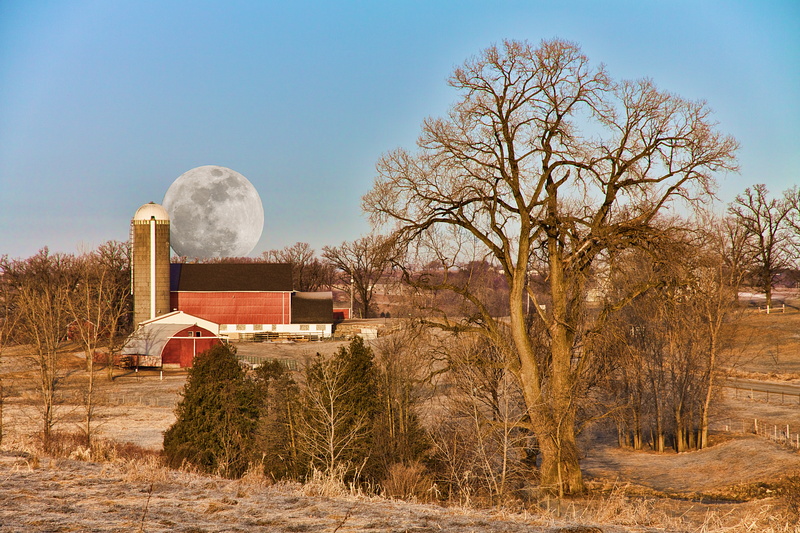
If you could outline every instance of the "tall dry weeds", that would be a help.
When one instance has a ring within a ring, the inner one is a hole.
[[[136,459],[128,459],[122,463],[122,479],[127,482],[138,483],[145,483],[164,482],[168,481],[170,472],[169,468],[164,465],[160,457],[153,456]]]
[[[311,471],[302,487],[303,494],[307,496],[340,497],[350,495],[344,480],[348,468],[344,465],[338,465],[334,469],[326,471],[322,471],[312,467]]]
[[[630,526],[655,526],[672,528],[680,525],[671,517],[655,506],[653,499],[643,498],[633,498],[628,495],[627,485],[615,485],[608,494],[597,497],[593,497],[588,500],[580,511],[573,511],[573,517],[584,523],[607,524]]]
[[[415,461],[408,464],[397,463],[389,467],[387,475],[382,484],[382,494],[387,497],[415,502],[431,502],[435,497],[434,480],[423,464]]]

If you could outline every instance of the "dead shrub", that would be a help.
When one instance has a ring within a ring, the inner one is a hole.
[[[103,462],[113,462],[145,459],[151,457],[157,457],[159,453],[131,443],[119,443],[111,440],[101,439],[94,439],[91,447],[87,447],[85,437],[82,433],[58,432],[52,432],[50,438],[50,447],[48,455],[55,458],[68,458],[73,460]]]
[[[69,459],[87,462],[91,461],[92,457],[92,452],[90,448],[81,446],[80,445],[69,454]]]
[[[609,493],[600,498],[593,499],[587,507],[581,514],[582,521],[595,523],[610,524],[618,524],[632,526],[647,526],[666,521],[666,517],[660,515],[654,508],[651,500],[638,498],[630,498],[627,493],[629,489],[627,485],[613,487]]]
[[[96,439],[93,448],[94,461],[102,461],[106,460],[111,462],[121,460],[121,461],[154,458],[159,457],[159,452],[145,448],[129,442],[122,443],[106,440]]]
[[[240,487],[247,487],[253,489],[262,489],[273,484],[273,480],[266,475],[265,475],[263,467],[258,463],[253,464],[252,463],[243,476],[239,480]]]
[[[56,432],[51,432],[49,438],[48,455],[57,458],[69,458],[74,459],[81,455],[78,450],[85,450],[86,438],[80,433]]]
[[[169,470],[163,463],[160,457],[154,455],[142,458],[130,459],[123,463],[123,480],[127,482],[144,482],[148,483],[165,482],[169,480]]]
[[[303,486],[303,493],[307,496],[338,497],[349,494],[344,479],[349,467],[340,464],[330,471],[321,471],[313,467]]]
[[[424,465],[416,461],[408,464],[398,463],[391,465],[388,470],[387,475],[382,484],[384,497],[426,502],[430,501],[433,490],[433,478],[427,471]]]
[[[40,459],[38,455],[31,455],[27,462],[28,466],[30,470],[38,469],[41,465],[40,463]]]

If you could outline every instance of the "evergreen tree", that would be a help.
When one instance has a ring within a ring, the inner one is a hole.
[[[382,369],[379,373],[379,411],[374,420],[372,435],[372,445],[373,451],[369,466],[369,475],[378,480],[385,478],[391,466],[398,463],[407,464],[422,460],[430,447],[430,441],[427,433],[420,421],[416,411],[419,401],[412,392],[412,383],[406,377],[393,374],[390,369]]]
[[[301,463],[298,459],[297,440],[298,387],[283,365],[277,361],[272,361],[263,364],[256,369],[255,374],[256,391],[259,402],[259,420],[256,435],[256,449],[261,459],[265,474],[275,480],[287,478],[297,478],[300,474]]]
[[[231,478],[238,478],[245,472],[252,457],[251,451],[259,413],[254,385],[241,368],[234,354],[227,346],[218,345],[196,357],[183,392],[183,397],[176,409],[176,421],[164,434],[164,452],[171,466],[176,467],[187,461],[206,473],[214,473]]]
[[[372,349],[366,345],[362,337],[356,336],[347,348],[343,347],[338,350],[333,358],[340,360],[344,372],[351,384],[350,393],[342,397],[342,404],[349,415],[351,424],[355,424],[359,418],[364,418],[368,426],[368,431],[364,439],[359,439],[354,448],[354,460],[359,463],[371,455],[371,450],[374,439],[372,433],[373,426],[379,410],[379,382],[378,371],[374,363],[374,355]]]

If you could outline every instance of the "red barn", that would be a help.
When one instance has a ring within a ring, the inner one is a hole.
[[[233,338],[254,334],[297,335],[327,337],[332,336],[333,313],[332,292],[305,293],[293,291],[292,270],[291,264],[255,263],[214,263],[210,264],[171,264],[170,303],[172,311],[181,311],[219,324],[219,334],[224,337]]]
[[[171,264],[170,300],[172,309],[182,311],[219,324],[289,324],[291,320],[292,266],[287,264],[250,263],[219,263],[215,264]]]
[[[190,367],[195,355],[224,340],[284,338],[320,338],[332,336],[333,316],[332,292],[299,292],[292,290],[292,266],[287,264],[249,263],[218,263],[214,264],[170,264],[170,312],[142,322],[123,348],[122,354],[131,358],[137,366]]]

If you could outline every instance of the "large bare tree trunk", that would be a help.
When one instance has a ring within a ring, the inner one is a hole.
[[[698,446],[701,449],[708,447],[709,419],[709,414],[713,392],[715,385],[716,360],[718,348],[717,335],[715,328],[711,327],[709,338],[709,345],[708,364],[706,369],[707,375],[707,381],[701,415],[700,434]]]
[[[511,313],[510,319],[515,347],[520,355],[520,378],[532,423],[533,431],[537,438],[542,455],[542,462],[540,470],[540,481],[543,487],[560,495],[582,493],[585,489],[579,464],[579,456],[575,432],[575,399],[572,388],[572,376],[571,363],[572,343],[567,326],[567,292],[559,268],[551,269],[551,289],[553,301],[553,315],[550,328],[550,376],[547,384],[548,394],[543,394],[542,371],[536,367],[537,356],[533,352],[525,318],[523,306],[524,299],[518,295],[524,288],[524,277],[516,277],[519,281],[513,285],[510,293]]]

